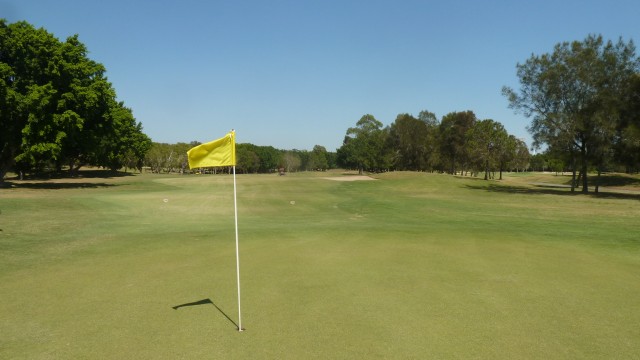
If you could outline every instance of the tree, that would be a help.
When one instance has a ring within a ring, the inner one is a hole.
[[[380,170],[388,166],[389,160],[389,155],[384,153],[384,148],[386,133],[382,128],[383,124],[372,115],[366,114],[357,122],[355,127],[348,129],[342,146],[338,151],[338,157],[343,166],[350,167],[356,167],[361,175],[364,170]]]
[[[500,123],[495,135],[494,150],[495,161],[496,161],[499,172],[499,180],[502,180],[503,171],[507,170],[509,165],[515,160],[516,156],[517,139],[513,135],[509,135],[502,125]]]
[[[532,155],[530,159],[529,166],[530,170],[543,172],[547,170],[548,168],[548,164],[547,155],[544,153],[537,153],[533,155]]]
[[[472,128],[477,120],[475,114],[471,111],[453,112],[448,114],[443,117],[439,127],[440,152],[444,162],[448,162],[444,168],[448,168],[450,173],[455,175],[458,167],[463,168],[468,159],[466,149],[467,131]]]
[[[189,149],[200,144],[201,143],[195,141],[188,144],[184,143],[171,144],[163,143],[152,143],[149,150],[145,153],[144,162],[146,166],[150,167],[152,172],[156,173],[167,172],[183,172],[188,167],[187,152]]]
[[[237,152],[241,151],[245,154],[249,154],[246,156],[241,154],[237,154],[239,163],[241,159],[244,167],[245,165],[247,171],[253,172],[268,173],[274,171],[274,170],[284,166],[282,157],[283,153],[282,151],[278,150],[271,146],[259,146],[252,144],[244,143],[246,144],[237,144]],[[251,155],[252,152],[255,156]]]
[[[0,127],[2,131],[0,149],[0,182],[4,180],[4,175],[19,161],[23,166],[36,163],[57,156],[60,150],[59,141],[64,135],[59,129],[59,124],[53,124],[53,109],[56,105],[52,98],[56,91],[51,83],[52,71],[56,68],[52,62],[58,41],[43,29],[37,30],[25,22],[9,24],[0,18],[0,74],[3,78],[0,82],[0,93],[2,105],[0,112]],[[33,140],[35,132],[41,138],[36,144]],[[55,119],[59,121],[72,120],[68,117]]]
[[[100,145],[97,149],[92,151],[95,157],[92,161],[93,164],[105,166],[115,171],[123,167],[128,168],[134,168],[141,171],[146,153],[150,150],[152,142],[150,138],[142,132],[142,125],[134,119],[131,109],[125,107],[123,103],[111,104],[109,115],[113,124],[112,128],[99,138],[95,139]],[[173,164],[180,168],[186,167],[186,154],[181,157],[176,157],[176,161],[182,163],[178,164]],[[175,150],[177,156],[183,150],[188,150],[188,144],[180,143],[176,146],[181,147]]]
[[[440,124],[439,123],[435,114],[426,110],[422,110],[418,115],[418,119],[424,123],[429,127],[436,127]]]
[[[133,162],[140,163],[151,142],[143,133],[141,125],[135,121],[129,109],[125,110],[123,104],[117,102],[115,90],[104,75],[106,71],[103,65],[88,58],[86,48],[75,34],[62,42],[43,29],[37,29],[25,22],[8,24],[0,18],[0,123],[2,130],[0,137],[0,179],[16,165],[23,169],[53,166],[59,170],[66,164],[71,172],[85,164],[115,168]]]
[[[167,144],[153,142],[149,150],[145,155],[144,164],[151,169],[152,172],[157,173],[161,172],[164,164],[165,158],[164,154],[165,152],[165,147],[170,146]]]
[[[309,155],[308,165],[308,169],[313,170],[321,170],[323,171],[329,168],[328,159],[328,155],[327,151],[325,147],[319,145],[315,145],[313,149]]]
[[[630,81],[624,100],[624,105],[620,122],[616,131],[616,138],[615,157],[618,162],[623,165],[628,173],[640,171],[640,74],[635,74]]]
[[[633,75],[639,71],[640,63],[635,54],[635,47],[632,41],[625,43],[620,38],[616,44],[610,41],[605,43],[601,36],[590,35],[583,41],[566,42],[555,45],[553,53],[539,56],[533,55],[523,64],[517,64],[517,72],[521,85],[519,92],[504,86],[502,93],[508,98],[510,107],[533,119],[529,128],[534,140],[534,146],[545,144],[556,149],[560,149],[570,154],[574,177],[579,165],[583,194],[588,192],[587,173],[591,164],[601,167],[605,159],[604,155],[613,145],[616,126],[619,122],[624,94]]]
[[[105,146],[106,139],[113,139],[116,130],[116,122],[122,120],[122,112],[119,108],[124,106],[115,101],[115,91],[104,75],[105,71],[104,66],[87,58],[87,49],[78,39],[76,35],[70,37],[56,48],[54,57],[57,68],[57,75],[52,77],[51,82],[55,90],[54,101],[58,104],[52,109],[55,122],[62,123],[55,118],[65,119],[64,125],[61,129],[63,135],[60,140],[61,151],[56,161],[56,166],[59,170],[63,164],[68,165],[71,174],[82,165],[89,164],[106,166],[116,170],[122,166],[122,158],[128,149],[117,146]],[[108,152],[117,149],[117,153],[109,155]],[[118,162],[114,160],[120,158]]]
[[[282,161],[286,172],[290,172],[299,170],[301,165],[302,165],[302,160],[300,156],[297,151],[287,151],[283,154]]]
[[[389,137],[390,145],[397,153],[394,163],[396,168],[402,170],[422,170],[426,168],[427,156],[428,126],[426,122],[419,120],[408,114],[399,114],[394,122],[389,129]]]
[[[481,168],[485,171],[484,179],[488,181],[490,169],[495,167],[500,161],[501,154],[505,151],[505,139],[508,135],[500,123],[490,119],[475,122],[471,128],[467,132],[468,153],[471,154],[469,158],[476,166],[476,168]]]
[[[438,131],[440,123],[435,114],[426,110],[422,110],[418,115],[418,119],[426,124],[427,128],[427,133],[425,141],[426,163],[425,165],[427,170],[433,171],[437,166],[440,161],[439,143],[438,136]]]
[[[560,173],[563,172],[564,166],[564,162],[560,159],[555,158],[551,158],[548,163],[549,167],[549,171],[550,170],[556,173],[557,176],[559,172]]]
[[[523,140],[516,138],[512,135],[510,135],[515,143],[515,155],[512,161],[511,168],[517,171],[526,171],[529,166],[531,158],[531,154],[529,152],[527,145]]]
[[[7,172],[15,163],[15,156],[19,146],[18,139],[20,139],[20,127],[16,119],[17,115],[17,109],[18,95],[11,86],[11,79],[13,76],[13,70],[6,64],[0,61],[0,130],[0,159],[0,185],[3,181],[4,177]],[[2,38],[3,25],[0,21],[0,38]]]
[[[328,166],[329,169],[334,169],[338,167],[337,162],[337,153],[335,152],[327,152],[327,156]]]
[[[256,153],[252,150],[256,147],[250,144],[238,144],[236,148],[237,166],[240,172],[249,173],[257,173],[260,168],[260,159]]]

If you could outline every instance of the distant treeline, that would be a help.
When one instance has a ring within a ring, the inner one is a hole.
[[[400,170],[457,173],[476,175],[483,173],[486,178],[492,178],[496,172],[509,171],[523,171],[528,168],[530,155],[524,142],[509,134],[500,123],[492,120],[478,120],[472,111],[449,113],[439,121],[433,113],[423,110],[417,118],[409,114],[400,114],[392,124],[386,127],[371,115],[365,115],[357,122],[355,127],[347,129],[343,144],[336,152],[328,152],[325,147],[317,145],[311,150],[280,150],[270,146],[258,146],[251,144],[237,144],[237,171],[241,173],[269,173],[279,171],[291,172],[300,171],[321,171],[334,168],[341,168],[372,172]],[[189,172],[186,153],[190,148],[199,144],[198,142],[172,144],[154,143],[145,158],[144,166],[152,172]]]
[[[269,173],[279,171],[293,172],[300,171],[322,171],[336,167],[336,152],[328,152],[323,146],[317,145],[311,151],[305,150],[280,150],[270,146],[259,146],[247,143],[236,144],[236,171],[240,173]],[[179,143],[175,144],[153,143],[144,160],[144,167],[155,173],[190,173],[187,160],[187,150],[201,143],[195,141],[190,143]]]
[[[473,175],[484,174],[485,179],[493,177],[495,172],[499,172],[501,177],[503,171],[523,171],[527,169],[530,156],[526,145],[523,141],[508,133],[500,122],[489,119],[479,120],[472,111],[456,112],[449,113],[439,120],[430,111],[421,111],[417,118],[409,114],[399,114],[394,122],[386,127],[372,115],[366,114],[357,122],[355,127],[348,129],[342,145],[337,151],[337,164],[342,167],[372,172],[395,170],[423,171]]]

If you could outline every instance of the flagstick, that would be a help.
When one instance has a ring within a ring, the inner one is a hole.
[[[238,315],[239,319],[238,324],[238,331],[243,331],[242,325],[241,314],[241,304],[240,277],[239,252],[238,229],[238,224],[237,201],[236,178],[236,170],[234,164],[233,169],[234,191],[234,200],[235,222],[235,230],[236,248],[237,278],[238,300]]]

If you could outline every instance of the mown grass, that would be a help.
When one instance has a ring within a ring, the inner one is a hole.
[[[391,173],[375,176],[379,181],[339,182],[323,178],[342,174],[305,173],[285,175],[238,175],[243,332],[238,333],[231,176],[177,176],[143,175],[107,179],[91,178],[54,186],[49,182],[0,190],[0,359],[85,358],[269,358],[381,358],[632,358],[640,352],[640,311],[637,300],[640,296],[640,201],[631,193],[617,197],[570,195],[568,189],[532,187],[527,176],[514,176],[498,182],[431,174]]]

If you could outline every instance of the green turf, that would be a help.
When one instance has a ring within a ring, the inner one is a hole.
[[[599,196],[571,195],[567,189],[527,185],[530,178],[540,183],[541,177],[513,176],[499,182],[432,174],[390,173],[377,176],[377,181],[340,182],[323,179],[341,173],[305,173],[285,175],[238,175],[238,191],[241,261],[243,333],[238,333],[233,215],[232,178],[227,175],[170,176],[146,175],[33,183],[0,191],[0,359],[229,359],[252,358],[278,359],[501,358],[506,359],[635,358],[640,352],[640,202],[637,195]]]

